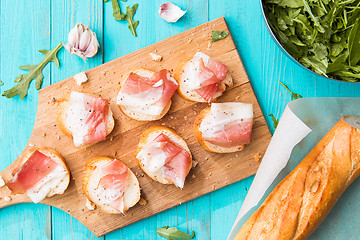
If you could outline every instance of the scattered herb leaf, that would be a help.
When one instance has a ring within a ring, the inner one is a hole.
[[[125,20],[128,21],[129,24],[128,27],[134,36],[137,36],[136,29],[139,23],[139,21],[135,21],[135,23],[133,19],[135,12],[136,14],[137,7],[138,9],[138,5],[137,3],[133,5],[134,6],[130,8],[128,5],[126,8],[126,13]]]
[[[296,100],[294,99],[302,98],[302,96],[300,94],[294,93],[289,89],[287,85],[286,85],[280,81],[280,83],[291,95],[291,100]]]
[[[126,16],[124,13],[123,14],[119,5],[118,0],[111,0],[112,4],[113,11],[113,15],[116,21],[117,20],[125,20],[125,16]]]
[[[110,0],[104,0],[104,2],[108,2]]]
[[[192,231],[192,234],[188,234],[182,231],[181,231],[174,227],[168,228],[170,227],[166,226],[156,230],[157,234],[167,239],[168,240],[188,240],[193,239],[195,235],[194,231]]]
[[[279,120],[275,118],[275,117],[272,113],[267,116],[270,116],[272,121],[273,121],[274,127],[276,129],[278,125],[279,121]]]
[[[35,88],[38,90],[41,88],[43,77],[42,71],[46,65],[50,62],[54,62],[57,67],[59,67],[59,61],[57,57],[57,53],[62,47],[62,43],[59,43],[54,49],[50,50],[40,50],[38,51],[45,55],[43,60],[39,64],[35,65],[29,65],[19,66],[20,69],[28,70],[29,72],[25,74],[20,75],[15,78],[15,82],[19,82],[11,89],[5,91],[2,95],[8,98],[11,98],[17,95],[22,99],[27,95],[29,86],[32,80],[34,79],[36,80],[35,84]]]
[[[263,0],[264,10],[270,26],[279,41],[286,50],[297,60],[303,65],[313,71],[324,76],[336,79],[354,82],[360,81],[358,67],[360,67],[360,4],[359,0],[337,0],[333,1],[325,0]]]
[[[211,42],[215,42],[221,40],[225,38],[229,35],[229,33],[225,31],[212,31],[212,38]]]

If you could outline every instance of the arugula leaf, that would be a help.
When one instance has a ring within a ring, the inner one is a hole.
[[[192,234],[188,234],[177,229],[178,228],[173,227],[169,228],[170,227],[166,226],[156,230],[157,234],[167,239],[168,240],[189,240],[193,239],[195,235],[194,231],[192,231]]]
[[[225,38],[229,35],[229,33],[225,31],[212,31],[212,38],[211,42],[215,42],[221,40]]]
[[[104,2],[108,2],[110,0],[104,0]]]
[[[279,120],[275,118],[275,117],[272,113],[267,116],[270,116],[272,121],[273,121],[274,127],[274,129],[276,129],[278,125],[279,121]]]
[[[122,12],[118,2],[118,0],[111,0],[113,9],[113,15],[116,21],[117,20],[125,20],[125,14],[123,13]]]
[[[280,83],[291,95],[291,100],[295,100],[296,99],[301,98],[303,97],[299,94],[294,93],[289,89],[287,85],[286,85],[280,81]]]
[[[19,75],[15,78],[15,82],[19,82],[11,89],[5,91],[2,95],[8,98],[11,98],[17,95],[22,99],[27,95],[29,86],[32,80],[34,79],[36,80],[35,84],[35,88],[38,90],[41,88],[43,77],[42,71],[46,65],[50,62],[54,62],[57,67],[59,67],[59,61],[57,57],[57,53],[62,47],[62,43],[59,43],[54,49],[50,50],[39,50],[39,52],[45,55],[43,60],[39,64],[35,65],[25,65],[18,68],[30,71],[26,74]]]
[[[134,6],[130,8],[128,5],[126,9],[126,13],[125,20],[129,23],[128,27],[134,36],[137,36],[136,29],[139,23],[139,21],[135,21],[135,23],[133,19],[135,12],[136,14],[137,7],[138,9],[138,5],[137,3],[133,5]]]
[[[360,81],[359,74],[354,67],[360,66],[360,1],[357,0],[263,0],[263,4],[266,16],[269,24],[276,37],[284,48],[298,61],[303,65],[313,71],[324,76],[347,81]]]

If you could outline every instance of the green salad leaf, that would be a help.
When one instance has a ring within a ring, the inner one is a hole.
[[[336,79],[348,81],[360,81],[359,75],[360,51],[360,0],[263,0],[263,5],[268,22],[275,35],[284,48],[298,61],[303,65],[313,71],[324,76]]]
[[[134,36],[137,36],[136,29],[139,23],[139,21],[135,21],[133,20],[134,14],[135,14],[138,7],[138,4],[136,3],[130,8],[128,5],[126,8],[126,13],[125,20],[128,21],[129,24],[128,27]]]
[[[289,89],[287,85],[286,85],[280,81],[280,83],[291,95],[291,100],[293,100],[298,99],[303,97],[299,94],[295,93],[294,93]]]
[[[225,31],[212,31],[212,38],[211,42],[215,42],[221,40],[225,38],[229,35],[229,33]]]
[[[166,226],[156,230],[157,234],[167,239],[168,240],[189,240],[193,239],[195,235],[194,231],[192,231],[192,234],[188,234],[182,231],[181,231],[174,227],[170,227]]]
[[[117,20],[125,20],[125,18],[126,14],[122,13],[121,9],[119,5],[118,0],[111,0],[113,9],[113,15],[116,21]]]
[[[271,113],[267,116],[270,116],[273,123],[275,130],[277,128],[279,121],[276,117],[275,119],[275,116]]]
[[[50,50],[39,50],[40,53],[44,54],[44,58],[39,64],[35,65],[27,65],[21,66],[18,68],[30,71],[26,74],[21,74],[15,78],[16,85],[10,89],[5,91],[2,95],[8,98],[11,98],[17,95],[22,99],[27,95],[30,84],[33,79],[35,79],[35,87],[38,91],[41,88],[43,77],[42,71],[46,65],[50,62],[54,62],[57,67],[59,67],[59,61],[57,57],[57,53],[62,47],[62,43],[59,43],[54,49]]]

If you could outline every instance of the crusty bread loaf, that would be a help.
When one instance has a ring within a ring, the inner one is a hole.
[[[195,90],[190,90],[188,85],[187,83],[187,79],[189,78],[188,74],[191,67],[191,59],[189,60],[181,61],[177,66],[174,71],[174,78],[178,83],[179,84],[178,91],[179,95],[188,100],[198,102],[208,102],[200,96]],[[222,87],[226,87],[225,85],[232,87],[233,85],[233,81],[231,76],[229,72],[227,72],[225,79],[221,81]],[[221,93],[216,94],[211,100],[211,102],[215,102],[217,98],[223,94]]]
[[[32,148],[30,149],[22,155],[18,165],[19,168],[28,160],[35,151],[38,151],[47,156],[57,163],[64,169],[65,169],[67,173],[66,174],[58,185],[49,192],[46,197],[50,197],[56,194],[63,194],[64,192],[67,188],[70,182],[70,171],[62,155],[58,152],[53,149],[44,147],[40,147],[42,148]],[[17,168],[12,172],[15,173]]]
[[[72,138],[72,134],[69,128],[66,123],[66,119],[70,101],[70,94],[72,93],[68,93],[59,98],[56,102],[58,103],[57,118],[56,118],[58,126],[63,133]],[[106,126],[106,135],[110,134],[114,128],[115,123],[112,112],[110,106],[109,106],[108,110],[108,114]],[[97,97],[96,95],[88,93],[84,93],[92,96]]]
[[[162,133],[168,137],[172,141],[176,144],[184,149],[189,153],[190,157],[190,162],[189,166],[187,170],[187,174],[188,174],[192,166],[192,157],[190,150],[187,145],[185,141],[173,130],[167,127],[163,126],[153,126],[149,128],[140,136],[140,140],[137,148],[136,155],[141,151],[143,147],[153,140],[161,133]],[[163,175],[159,174],[154,174],[148,171],[146,167],[144,165],[140,160],[136,158],[138,164],[143,171],[150,177],[154,180],[159,182],[163,184],[174,184],[174,182],[170,180],[165,178]]]
[[[114,214],[120,214],[121,212],[115,209],[109,205],[99,202],[94,192],[97,187],[98,180],[94,172],[96,168],[105,164],[110,161],[115,160],[112,158],[101,156],[92,159],[86,163],[85,167],[85,171],[83,179],[82,189],[88,199],[98,206],[101,210],[107,213]],[[140,188],[138,180],[133,172],[128,168],[127,186],[124,193],[124,211],[128,210],[128,209],[136,204],[140,199]]]
[[[152,121],[160,119],[167,113],[170,108],[172,101],[171,103],[171,99],[168,104],[165,107],[161,114],[156,116],[137,112],[135,107],[124,106],[118,105],[121,111],[127,116],[133,119],[140,121]],[[145,69],[140,68],[128,72],[121,80],[120,85],[120,90],[121,88],[122,83],[123,84],[130,74],[130,73],[134,73],[142,77],[145,77],[151,79],[154,73],[155,72]]]
[[[234,238],[235,240],[250,239],[259,240],[263,239],[270,240],[288,239],[295,240],[306,239],[316,229],[329,213],[345,190],[360,174],[360,119],[352,116],[346,116],[341,119],[287,177],[280,182],[259,208],[246,222]]]
[[[202,122],[204,118],[210,114],[211,108],[212,107],[208,107],[208,108],[203,109],[197,116],[194,122],[193,128],[194,130],[194,134],[196,138],[202,147],[206,150],[211,152],[220,153],[229,153],[233,152],[242,151],[244,148],[244,144],[241,144],[237,146],[230,147],[226,147],[218,146],[203,139],[202,134],[202,133],[199,129]]]

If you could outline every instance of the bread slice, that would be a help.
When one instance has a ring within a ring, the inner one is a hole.
[[[188,100],[198,102],[208,102],[202,98],[195,90],[191,90],[188,85],[187,83],[187,79],[193,77],[188,75],[191,73],[191,58],[190,60],[186,60],[179,63],[175,69],[174,72],[174,79],[178,82],[179,86],[178,91],[179,95]],[[225,89],[227,87],[225,86],[232,87],[233,85],[233,80],[229,72],[230,71],[228,71],[224,80],[221,81],[221,87]],[[216,101],[217,98],[222,95],[222,92],[217,94],[211,99],[211,103],[212,102]]]
[[[120,214],[121,212],[115,209],[108,204],[104,204],[98,201],[94,192],[97,187],[98,180],[96,175],[94,172],[96,168],[105,164],[110,161],[115,160],[112,158],[101,156],[92,159],[86,163],[82,186],[83,191],[88,199],[94,203],[103,211],[110,214]],[[129,167],[128,169],[127,186],[124,193],[124,211],[128,210],[128,209],[136,204],[140,199],[140,188],[138,180]]]
[[[72,93],[68,93],[64,95],[59,99],[57,99],[58,108],[57,113],[57,118],[56,118],[58,126],[63,133],[70,137],[72,137],[72,133],[69,129],[69,126],[67,126],[66,121],[67,114],[70,102],[70,94]],[[109,105],[106,127],[106,135],[109,135],[112,131],[114,129],[115,123],[112,112],[110,107]],[[93,94],[87,93],[82,92],[82,93],[96,97],[99,97]]]
[[[166,105],[164,109],[160,115],[152,115],[148,114],[140,113],[136,111],[136,107],[133,107],[118,105],[121,111],[127,116],[133,119],[140,121],[152,121],[161,119],[169,110],[172,102],[171,99],[167,105]],[[119,92],[120,90],[122,85],[131,73],[134,73],[142,77],[151,78],[153,77],[154,72],[146,69],[140,68],[128,72],[121,80],[120,85],[120,87]]]
[[[224,147],[216,145],[207,141],[203,139],[202,134],[202,133],[199,129],[202,122],[204,118],[210,114],[211,108],[212,107],[209,107],[204,109],[199,113],[195,119],[193,127],[194,131],[194,134],[201,146],[206,150],[211,152],[220,153],[229,153],[233,152],[242,151],[244,148],[244,144],[232,147]]]
[[[65,175],[61,180],[59,184],[50,190],[46,196],[46,197],[50,197],[55,195],[58,194],[63,194],[64,192],[67,188],[70,182],[70,171],[62,155],[58,152],[53,149],[44,147],[40,147],[42,148],[32,148],[30,149],[22,155],[20,160],[18,163],[17,167],[13,170],[13,174],[15,174],[31,156],[35,151],[38,151],[45,155],[49,157],[54,161],[59,164],[62,168],[66,170],[66,174]]]
[[[142,149],[144,147],[153,140],[161,133],[167,136],[172,141],[177,145],[184,149],[189,153],[190,157],[190,162],[189,166],[187,170],[187,174],[189,173],[192,166],[192,156],[190,150],[187,145],[183,138],[179,135],[173,130],[167,127],[163,126],[153,126],[149,128],[140,136],[140,140],[137,148],[136,155],[137,156],[138,154]],[[174,184],[174,182],[170,180],[165,178],[160,172],[153,173],[149,171],[148,170],[140,160],[140,159],[136,158],[137,162],[140,167],[150,178],[163,184]]]

